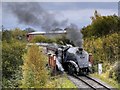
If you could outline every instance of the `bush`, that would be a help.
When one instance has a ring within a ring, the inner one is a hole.
[[[118,54],[119,48],[118,50],[119,46],[118,39],[116,38],[119,38],[119,34],[117,33],[113,33],[115,34],[110,34],[104,37],[98,38],[93,37],[89,38],[85,38],[84,41],[84,46],[85,50],[86,50],[91,53],[93,54],[95,61],[95,63],[104,62],[106,62],[110,64],[116,63],[114,62],[118,60],[117,57],[118,59]]]
[[[32,47],[28,48],[28,50],[26,54],[25,53],[23,57],[24,59],[24,64],[22,68],[23,72],[23,74],[22,87],[27,88],[36,87],[34,88],[39,88],[44,87],[45,84],[47,80],[47,71],[45,67],[46,63],[46,56],[43,54],[42,49],[36,46],[30,46]]]
[[[3,42],[2,51],[2,73],[3,81],[2,86],[5,87],[18,87],[19,85],[19,83],[18,83],[22,76],[21,71],[20,65],[21,66],[23,64],[22,55],[25,51],[25,46],[24,44],[19,42],[9,43]]]
[[[49,43],[56,42],[52,39],[41,35],[37,36],[36,36],[30,41],[32,42],[36,42],[34,43],[40,42],[45,43]]]
[[[114,80],[118,81],[119,84],[120,82],[120,76],[119,78],[120,74],[120,60],[118,63],[117,61],[111,69],[109,75],[109,77],[114,79]]]
[[[69,44],[74,45],[73,42],[72,42],[64,35],[60,35],[62,36],[56,36],[55,39],[56,43],[59,44],[64,45]]]

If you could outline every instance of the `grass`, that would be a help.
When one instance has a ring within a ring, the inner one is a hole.
[[[51,77],[47,84],[46,84],[45,88],[77,88],[67,77],[67,75],[60,75],[52,77]]]
[[[104,73],[100,75],[97,73],[91,74],[91,76],[95,77],[105,82],[110,85],[114,88],[118,88],[120,90],[120,84],[118,84],[118,82],[114,80],[113,79],[108,77],[108,72],[107,72],[105,73]]]

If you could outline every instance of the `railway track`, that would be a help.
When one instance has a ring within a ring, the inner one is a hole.
[[[72,75],[72,77],[76,78],[76,79],[81,81],[82,82],[86,85],[88,85],[86,86],[93,90],[99,90],[97,89],[108,90],[112,90],[112,89],[106,86],[101,83],[90,77],[85,75],[83,76]],[[70,74],[70,76],[71,76],[71,75]],[[74,83],[75,85],[75,82]]]

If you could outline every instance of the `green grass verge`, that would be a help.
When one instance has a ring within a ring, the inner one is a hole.
[[[59,75],[57,76],[51,77],[49,82],[48,80],[48,82],[45,87],[46,88],[77,88],[67,77],[66,75]]]
[[[118,82],[114,80],[113,79],[108,77],[108,73],[106,73],[108,72],[104,73],[100,75],[97,73],[91,74],[91,76],[95,77],[105,82],[110,85],[114,88],[118,88],[120,90],[120,84],[118,84]]]

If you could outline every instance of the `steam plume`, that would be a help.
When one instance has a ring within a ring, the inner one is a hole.
[[[67,31],[67,38],[71,40],[75,45],[75,46],[82,47],[83,42],[82,38],[83,36],[79,29],[78,28],[75,24],[71,24],[68,28],[64,29]]]
[[[21,23],[35,27],[40,28],[41,28],[46,31],[48,31],[62,26],[66,25],[67,21],[67,20],[60,21],[62,22],[56,20],[55,17],[55,15],[48,12],[41,7],[39,3],[35,2],[29,3],[31,2],[21,2],[17,3],[18,2],[14,3],[7,3],[6,5],[8,10],[9,8],[12,12],[17,18],[19,22],[20,23]]]

